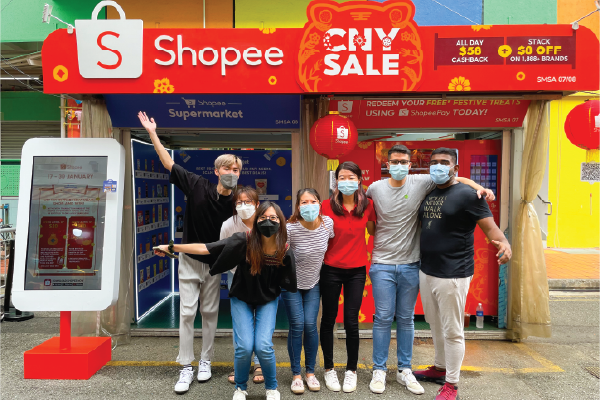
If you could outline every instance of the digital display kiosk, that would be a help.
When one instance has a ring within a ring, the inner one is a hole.
[[[124,171],[125,156],[123,147],[114,139],[65,139],[36,138],[27,141],[23,148],[20,183],[20,196],[17,224],[15,270],[13,292],[13,302],[19,309],[31,311],[97,311],[105,309],[116,302],[118,294],[120,261]]]

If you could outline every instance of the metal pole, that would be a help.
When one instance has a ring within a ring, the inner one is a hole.
[[[61,115],[60,114],[61,132],[61,138],[66,138],[65,119],[65,112],[63,107],[65,106],[65,96],[61,94],[60,99],[60,107],[59,107]]]
[[[11,300],[10,300],[12,288],[14,271],[14,251],[15,243],[14,239],[9,241],[9,253],[6,254],[9,255],[9,260],[7,273],[6,280],[5,290],[4,305],[4,313],[8,314],[10,310],[10,306]]]
[[[60,311],[60,351],[71,351],[71,311]]]

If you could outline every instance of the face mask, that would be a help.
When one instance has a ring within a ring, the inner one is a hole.
[[[432,180],[438,185],[442,185],[446,183],[450,180],[451,176],[449,175],[450,167],[445,165],[440,164],[430,165],[430,175]]]
[[[253,204],[249,205],[243,204],[239,206],[236,206],[236,210],[239,216],[244,220],[246,220],[252,217],[255,212],[256,208]]]
[[[393,179],[399,181],[403,180],[407,175],[409,171],[409,165],[404,165],[399,164],[395,165],[390,165],[389,171]]]
[[[338,187],[339,191],[343,193],[345,195],[351,195],[356,191],[358,190],[358,181],[342,181],[338,182]]]
[[[319,214],[320,206],[319,204],[308,204],[300,206],[300,214],[304,220],[308,222],[312,222],[316,219]]]
[[[257,226],[259,233],[268,238],[274,235],[279,230],[280,224],[267,219],[268,220],[261,221],[257,223]]]
[[[220,181],[223,187],[228,190],[231,190],[237,187],[238,176],[234,174],[231,173],[229,174],[220,175]]]

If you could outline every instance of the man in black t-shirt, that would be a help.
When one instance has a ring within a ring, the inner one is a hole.
[[[184,221],[182,244],[195,243],[211,243],[219,240],[222,223],[233,215],[233,195],[232,190],[236,188],[243,162],[236,156],[227,153],[215,159],[215,173],[219,178],[219,183],[215,184],[202,177],[187,170],[174,162],[161,143],[156,133],[156,124],[153,118],[149,119],[145,113],[140,112],[138,116],[142,124],[149,134],[156,151],[164,167],[170,171],[170,181],[183,192],[187,199]],[[184,366],[174,390],[179,394],[187,392],[193,379],[193,369],[190,363],[195,359],[193,350],[194,328],[194,320],[199,307],[202,317],[202,349],[197,378],[200,383],[211,379],[211,361],[219,309],[220,275],[210,276],[209,271],[212,260],[210,256],[180,254],[178,271],[180,302],[179,353],[176,361]]]
[[[475,190],[456,181],[455,177],[459,168],[456,149],[439,148],[432,152],[430,167],[430,175],[437,187],[427,196],[420,206],[419,215],[421,222],[421,249],[420,292],[426,320],[430,325],[435,349],[435,364],[424,371],[415,371],[414,375],[418,380],[445,383],[434,400],[456,400],[460,372],[465,350],[463,330],[463,319],[467,295],[474,270],[474,231],[477,224],[498,249],[497,257],[499,265],[507,262],[511,257],[511,247],[503,234],[495,223],[487,203],[483,198],[479,199]]]

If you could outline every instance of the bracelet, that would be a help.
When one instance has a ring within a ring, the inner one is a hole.
[[[169,242],[168,249],[171,254],[175,253],[174,252],[174,244],[173,240],[170,240]]]

